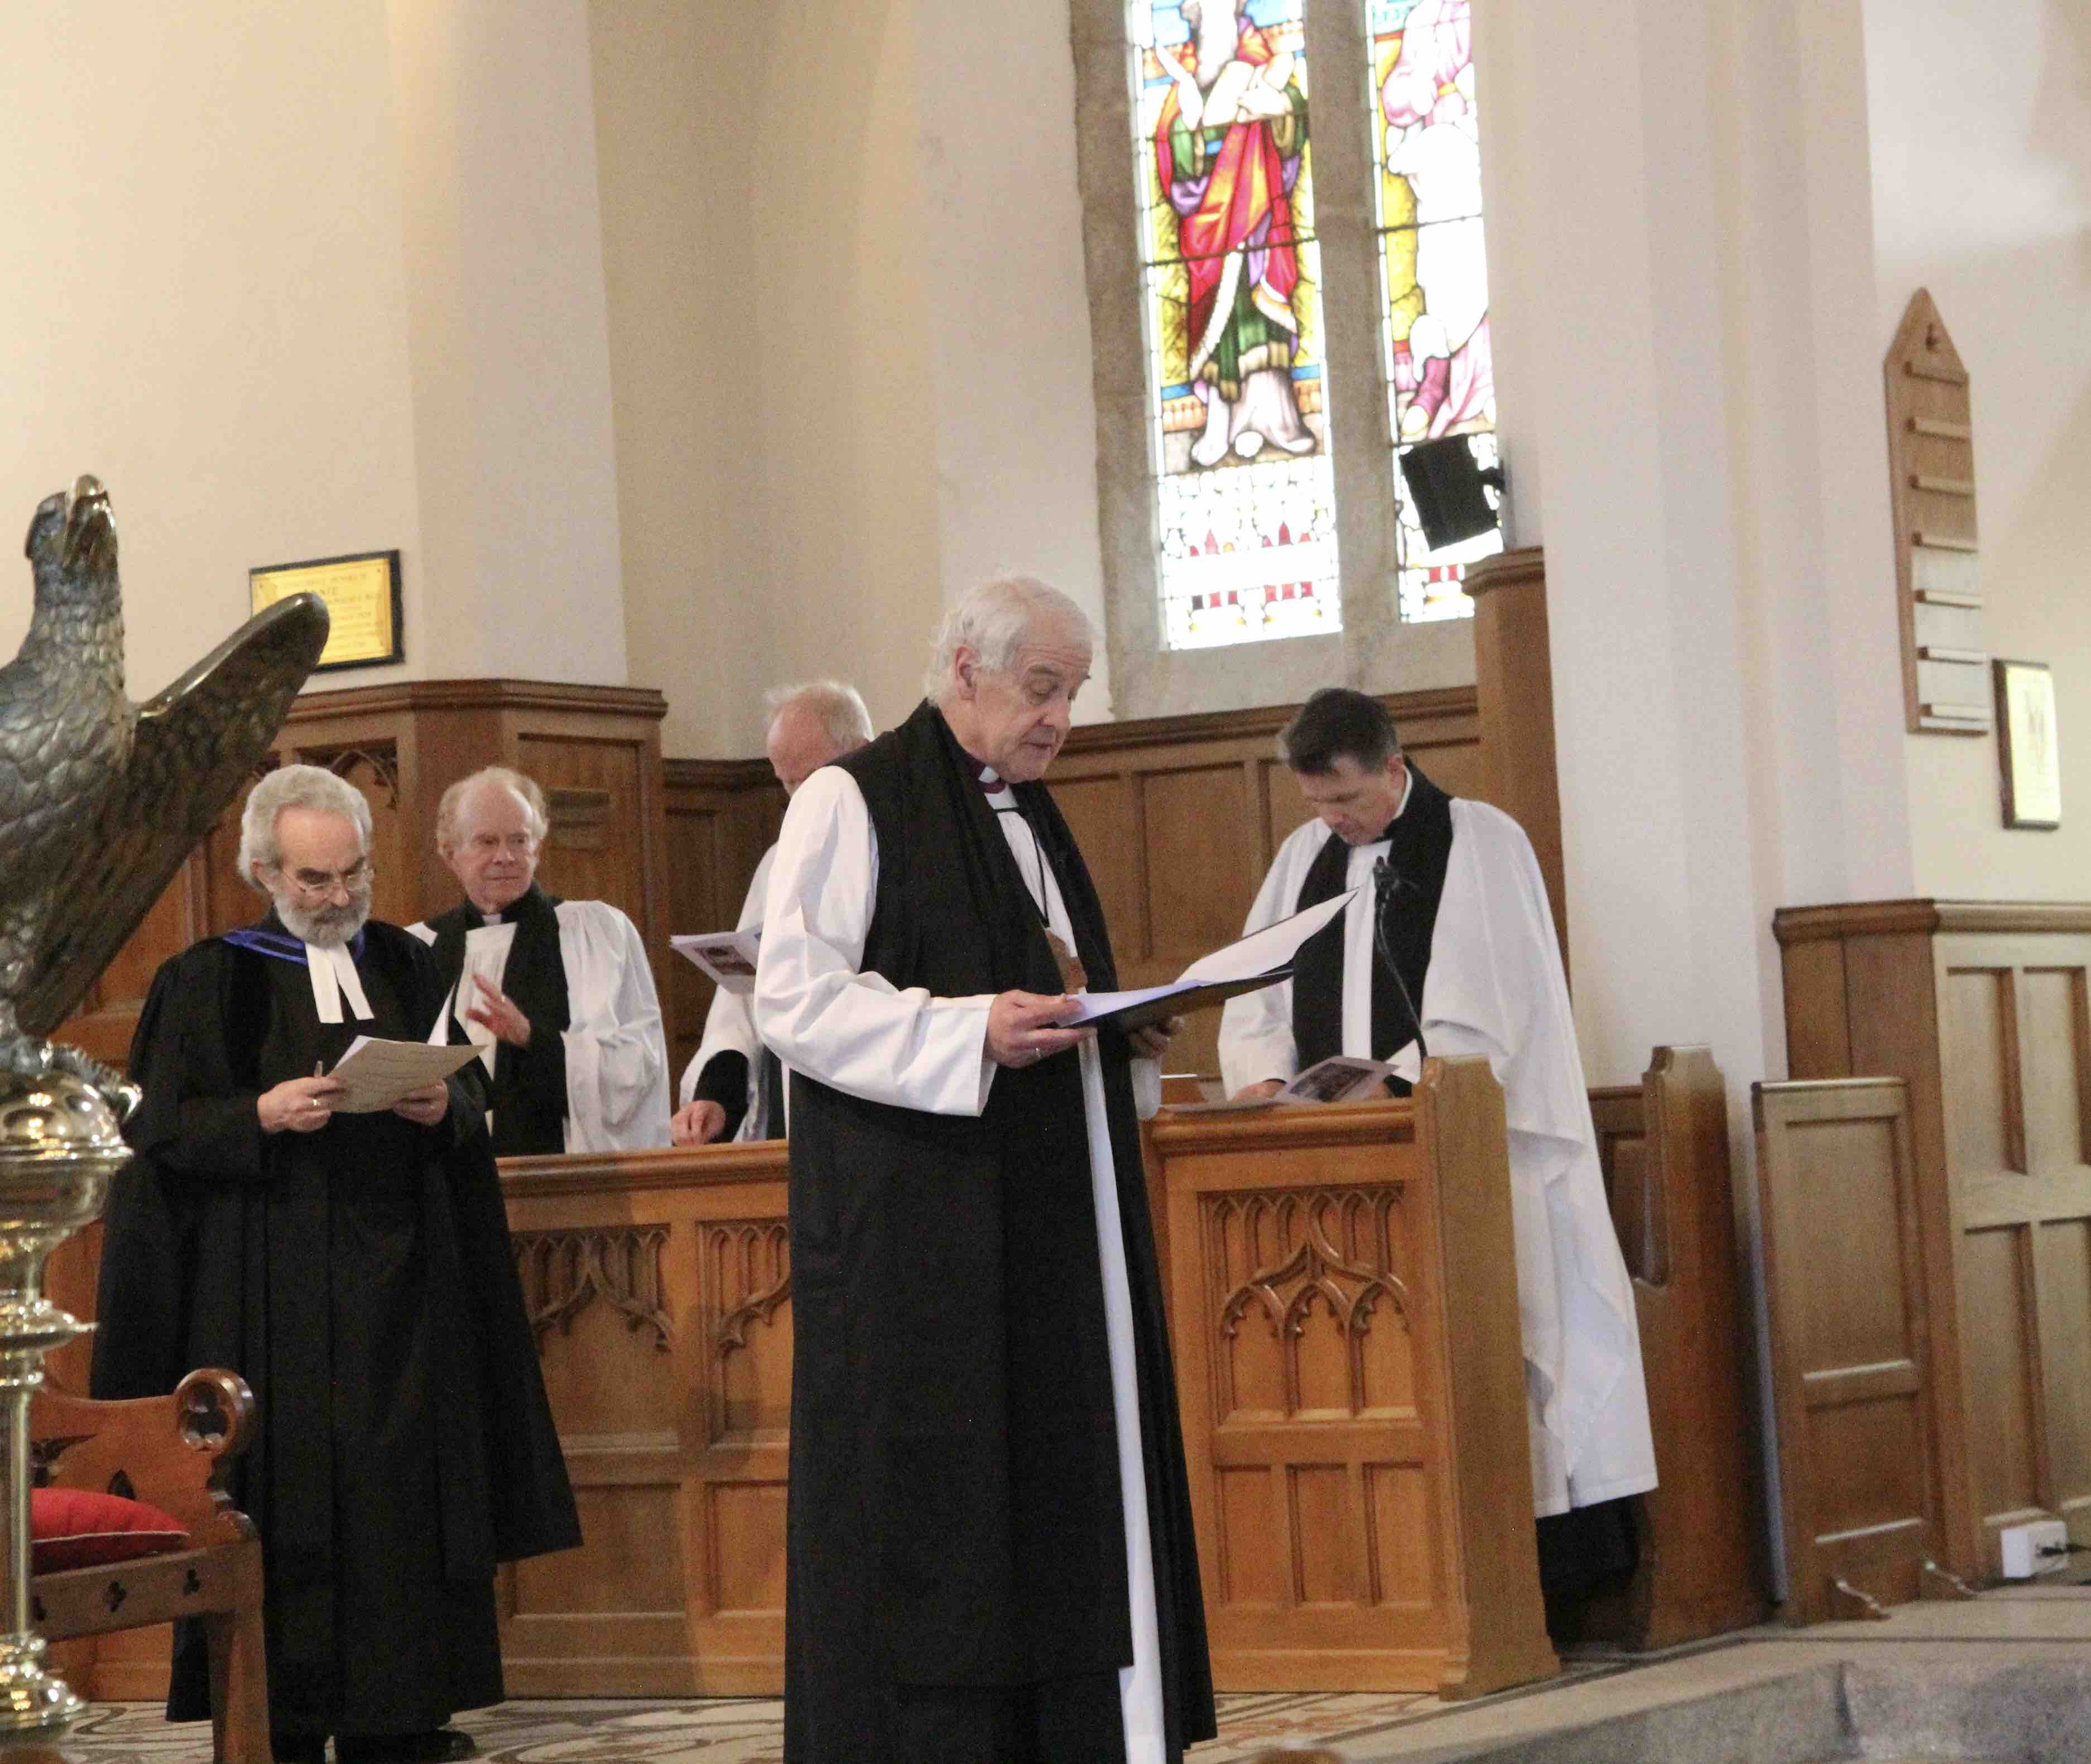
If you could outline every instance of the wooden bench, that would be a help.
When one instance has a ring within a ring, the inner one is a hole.
[[[44,1486],[123,1495],[159,1508],[190,1533],[191,1546],[174,1553],[37,1575],[32,1583],[32,1615],[38,1633],[51,1642],[194,1617],[204,1624],[210,1660],[214,1758],[223,1764],[271,1764],[262,1607],[262,1547],[251,1520],[232,1507],[223,1486],[231,1459],[247,1444],[255,1424],[253,1399],[244,1379],[228,1370],[192,1371],[170,1396],[120,1401],[93,1401],[45,1387],[32,1398],[30,1412],[32,1450]]]
[[[1639,1565],[1624,1594],[1592,1601],[1582,1612],[1576,1639],[1611,1641],[1634,1649],[1663,1648],[1749,1626],[1765,1615],[1755,1405],[1749,1382],[1751,1322],[1740,1277],[1723,1077],[1705,1046],[1658,1046],[1640,1085],[1592,1090],[1591,1101],[1610,1210],[1634,1289],[1660,1486],[1640,1501]]]

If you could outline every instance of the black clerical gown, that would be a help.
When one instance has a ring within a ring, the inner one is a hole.
[[[259,1435],[235,1466],[234,1496],[264,1538],[271,1721],[278,1732],[378,1735],[424,1730],[503,1695],[490,1577],[496,1563],[577,1545],[579,1528],[528,1330],[474,1076],[453,1078],[448,1118],[425,1129],[391,1112],[337,1116],[317,1133],[261,1132],[256,1099],[274,1084],[334,1064],[357,1033],[420,1041],[433,1022],[444,989],[426,950],[397,927],[368,925],[356,968],[374,1017],[321,1023],[304,964],[210,938],[162,965],[144,1007],[130,1060],[145,1100],[126,1132],[138,1155],[114,1183],[106,1220],[92,1383],[97,1397],[164,1394],[196,1365],[226,1365],[244,1375],[257,1397]],[[200,1636],[179,1638],[170,1717],[195,1719],[209,1713]],[[262,929],[295,949],[272,915]]]
[[[1132,1663],[1124,1520],[1083,1080],[1071,1055],[996,1072],[984,1114],[972,1118],[869,1102],[809,1077],[791,1045],[779,1043],[792,1074],[791,1185],[795,1328],[788,1560],[786,1758],[793,1764],[898,1764],[1035,1758],[1094,1764],[1124,1757],[1117,1675]],[[903,727],[839,763],[860,789],[877,841],[877,885],[860,971],[943,998],[1062,989],[1038,914],[997,821],[939,711],[925,704]],[[1106,1031],[1101,1065],[1128,1279],[1167,1755],[1215,1731],[1202,1608],[1171,1363],[1125,1042]],[[1042,784],[1015,791],[1056,878],[1092,987],[1113,986],[1113,960],[1099,904],[1073,839]]]
[[[528,1046],[520,1049],[504,1041],[498,1044],[488,1102],[496,1157],[563,1154],[568,1102],[563,1034],[571,1023],[571,1005],[556,913],[558,900],[534,884],[500,916],[516,925],[500,986],[532,1025]],[[447,988],[456,986],[462,970],[468,932],[489,921],[468,901],[428,921],[435,936],[431,949]]]

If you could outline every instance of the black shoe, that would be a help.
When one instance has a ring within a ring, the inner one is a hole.
[[[270,1739],[271,1751],[277,1764],[325,1764],[326,1739],[325,1735],[280,1734],[272,1733]]]
[[[476,1755],[476,1743],[468,1733],[453,1728],[440,1728],[407,1734],[374,1736],[337,1736],[336,1749],[339,1764],[454,1764]],[[278,1764],[287,1764],[279,1753]]]

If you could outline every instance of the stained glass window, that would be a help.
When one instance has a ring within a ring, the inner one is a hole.
[[[1150,409],[1156,471],[1164,643],[1174,649],[1339,629],[1337,562],[1308,125],[1302,0],[1129,0]]]
[[[1479,133],[1471,46],[1469,0],[1367,0],[1375,111],[1373,120],[1386,377],[1396,453],[1420,441],[1467,433],[1483,467],[1495,464],[1495,408],[1483,243]],[[1397,595],[1404,621],[1471,615],[1472,603],[1460,586],[1466,564],[1501,549],[1500,532],[1429,553],[1395,459],[1393,464],[1399,552]]]

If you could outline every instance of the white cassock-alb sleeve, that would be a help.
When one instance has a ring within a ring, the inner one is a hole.
[[[1454,836],[1422,999],[1425,1042],[1432,1055],[1485,1057],[1504,1093],[1537,1511],[1544,1515],[1653,1488],[1657,1482],[1633,1294],[1607,1204],[1565,978],[1542,879],[1526,835],[1511,818],[1485,804],[1453,800]]]
[[[556,910],[569,1004],[569,1025],[563,1035],[568,1109],[565,1139],[567,1152],[593,1152],[665,1146],[670,1143],[666,1050],[662,1016],[644,942],[630,918],[604,901],[561,901]]]
[[[693,1100],[699,1077],[711,1059],[722,1053],[739,1053],[747,1063],[748,1097],[739,1137],[745,1137],[758,1108],[759,1060],[762,1047],[752,1012],[752,994],[735,992],[717,986],[707,1013],[701,1044],[680,1076],[678,1105],[686,1106]],[[748,886],[735,929],[744,930],[761,925],[769,878],[774,865],[775,845],[764,852]]]
[[[938,998],[922,988],[898,989],[879,974],[860,972],[878,882],[877,839],[861,791],[849,773],[831,766],[815,772],[791,798],[778,838],[765,905],[752,1014],[760,1036],[787,1065],[843,1093],[868,1100],[938,1114],[978,1116],[985,1106],[996,1069],[985,1055],[991,995]]]

